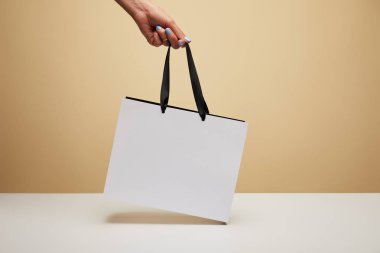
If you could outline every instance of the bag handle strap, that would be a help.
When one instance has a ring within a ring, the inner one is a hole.
[[[199,114],[203,122],[205,120],[206,116],[209,112],[208,108],[203,95],[200,83],[194,62],[191,51],[190,46],[186,43],[186,51],[188,66],[191,82],[194,97]],[[161,89],[160,100],[161,110],[164,114],[168,104],[169,99],[170,87],[170,69],[169,65],[170,59],[170,45],[169,47],[166,56],[164,68],[163,72],[163,76]]]

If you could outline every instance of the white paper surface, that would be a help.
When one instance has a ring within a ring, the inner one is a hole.
[[[206,120],[202,121],[197,113],[168,107],[163,115],[159,105],[128,99],[123,99],[121,107],[108,172],[104,194],[129,202],[171,211],[227,222],[228,220],[239,169],[246,137],[247,123],[239,121],[207,115]]]

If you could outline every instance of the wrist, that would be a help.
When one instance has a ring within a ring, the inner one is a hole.
[[[151,5],[150,1],[146,0],[116,0],[117,3],[124,8],[131,17],[134,18],[137,16],[147,12],[150,5]]]

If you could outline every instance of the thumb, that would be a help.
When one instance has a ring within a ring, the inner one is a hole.
[[[156,46],[157,47],[162,45],[163,43],[159,35],[155,30],[155,29],[150,26],[148,22],[136,22],[141,32],[144,36],[150,45]]]

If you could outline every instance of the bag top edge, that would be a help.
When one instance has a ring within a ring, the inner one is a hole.
[[[155,102],[142,99],[135,98],[127,96],[124,98],[137,101],[152,104],[161,106],[160,105],[160,103]],[[187,111],[191,112],[198,113],[198,111],[193,110],[180,107],[168,105],[167,107],[175,109]],[[207,114],[208,116],[212,116],[227,119],[242,122],[246,122],[243,120],[237,119],[223,116],[211,114]]]

